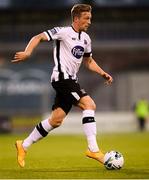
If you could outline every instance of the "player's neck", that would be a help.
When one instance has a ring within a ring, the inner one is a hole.
[[[72,27],[75,32],[80,33],[81,31],[77,25],[73,23],[72,23],[71,27],[72,25]]]

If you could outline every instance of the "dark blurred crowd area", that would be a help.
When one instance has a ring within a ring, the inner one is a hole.
[[[70,24],[70,8],[76,3],[87,3],[93,5],[93,12],[92,25],[89,30],[89,33],[92,39],[93,53],[94,57],[109,70],[113,72],[127,70],[144,68],[143,69],[148,68],[149,63],[148,59],[149,53],[148,54],[149,36],[149,0],[76,0],[56,0],[52,1],[48,0],[0,0],[0,62],[0,66],[5,63],[9,63],[16,51],[23,50],[25,46],[32,36],[51,28],[55,26],[66,26]],[[52,48],[52,44],[45,44],[40,45],[38,50],[35,54],[33,59],[32,57],[29,62],[32,63],[34,62],[39,63],[44,61],[46,64],[52,58],[52,54],[48,50]]]
[[[142,81],[146,74],[141,76],[143,78],[139,81],[138,75],[129,76],[132,71],[139,72],[148,72],[149,66],[149,0],[53,0],[0,0],[0,73],[4,69],[8,68],[14,72],[9,71],[10,75],[20,70],[24,72],[31,68],[40,68],[48,74],[47,83],[49,81],[51,70],[53,65],[52,52],[52,43],[48,42],[41,43],[29,60],[18,65],[10,63],[16,51],[20,51],[24,49],[31,37],[55,26],[66,26],[71,24],[71,20],[70,11],[72,6],[77,3],[87,3],[92,5],[93,11],[92,24],[88,32],[92,40],[93,56],[100,65],[114,77],[114,82],[112,87],[108,89],[102,86],[100,86],[103,81],[102,79],[82,68],[80,74],[80,80],[85,89],[96,99],[97,106],[97,110],[130,110],[132,105],[136,99],[142,95],[148,97],[148,87],[146,84],[148,79]],[[10,92],[12,95],[12,90],[18,90],[18,93],[25,93],[24,90],[25,85],[23,86],[22,91],[16,86],[12,86],[14,82],[5,87],[7,83],[3,83],[4,77],[2,77],[0,87],[0,97],[5,98],[1,101],[0,106],[2,113],[7,106],[11,111],[15,104],[18,104],[17,108],[20,106],[20,99],[18,99],[18,103],[17,102],[16,94],[10,104]],[[26,109],[33,101],[24,106]],[[30,84],[30,90],[32,94],[32,84]],[[34,101],[34,104],[41,104],[38,102]],[[44,98],[43,103],[48,98]],[[8,80],[5,76],[5,82]],[[7,92],[4,88],[8,89],[8,94]],[[26,100],[26,94],[23,102]],[[3,74],[2,75],[6,74],[6,70]],[[7,100],[4,94],[7,95]],[[8,99],[8,101],[5,106],[5,103]],[[50,106],[53,103],[49,102]],[[9,106],[12,102],[12,106],[8,107]],[[39,87],[35,87],[39,90]],[[42,106],[47,106],[47,104]]]

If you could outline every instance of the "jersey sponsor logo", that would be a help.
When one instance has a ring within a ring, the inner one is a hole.
[[[84,52],[84,48],[81,46],[75,46],[71,51],[74,57],[77,57],[75,58],[79,59],[83,56]]]

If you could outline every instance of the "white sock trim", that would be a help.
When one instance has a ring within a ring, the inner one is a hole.
[[[44,119],[46,120],[41,121],[41,123],[43,127],[45,130],[46,131],[48,132],[52,130],[53,129],[54,129],[50,124],[48,119]]]
[[[95,115],[95,111],[93,110],[85,110],[81,113],[83,113],[83,118],[86,117],[94,117]]]

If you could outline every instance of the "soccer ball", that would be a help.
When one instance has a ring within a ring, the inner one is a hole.
[[[106,168],[106,169],[110,170],[117,169],[121,169],[124,163],[124,159],[122,154],[119,152],[113,150],[108,152],[107,152],[104,157],[104,165]]]

